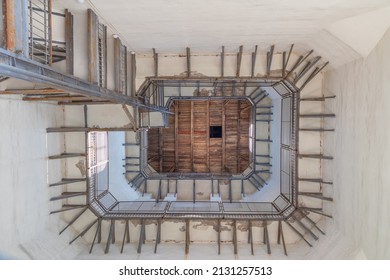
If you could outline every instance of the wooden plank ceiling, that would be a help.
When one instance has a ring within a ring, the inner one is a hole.
[[[151,128],[148,132],[148,163],[158,172],[196,173],[231,174],[237,174],[242,172],[249,166],[249,130],[251,110],[250,105],[246,100],[227,99],[223,100],[176,100],[171,104],[170,111],[176,115],[170,115],[168,128]],[[210,138],[210,126],[222,126],[222,138]]]

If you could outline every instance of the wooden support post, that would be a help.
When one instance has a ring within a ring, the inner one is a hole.
[[[74,27],[73,29],[74,24],[74,20],[73,16],[69,11],[67,8],[65,11],[65,32],[66,52],[66,73],[73,75],[74,73]]]
[[[240,75],[241,64],[242,60],[243,50],[243,46],[242,44],[239,48],[239,51],[237,55],[237,62],[236,73],[236,77],[239,77]]]
[[[251,73],[251,77],[253,78],[255,73],[255,69],[257,54],[258,47],[256,44],[255,49],[255,50],[252,54],[252,58]]]
[[[190,222],[187,218],[185,221],[186,225],[185,226],[185,235],[186,233],[185,240],[185,255],[188,255],[189,253],[190,237]]]
[[[190,77],[191,75],[191,62],[190,49],[188,46],[186,49],[187,66],[187,77]]]
[[[70,245],[76,240],[80,237],[84,236],[90,229],[94,225],[98,222],[99,218],[95,220],[88,225],[85,229],[69,242],[69,246]]]
[[[221,77],[224,77],[224,60],[225,52],[225,48],[226,47],[222,46],[221,57]]]
[[[160,245],[161,235],[161,221],[159,218],[157,221],[157,230],[155,244],[154,252],[156,255],[157,251],[157,247],[159,243]]]
[[[158,77],[158,52],[157,54],[155,48],[153,48],[153,52],[154,66],[154,76],[157,77]]]
[[[234,250],[234,254],[237,255],[238,253],[237,238],[237,231],[236,220],[233,220],[233,240]]]
[[[98,225],[94,236],[93,241],[90,248],[89,253],[90,254],[91,254],[95,243],[96,239],[98,235],[101,230],[101,220],[99,217]]]

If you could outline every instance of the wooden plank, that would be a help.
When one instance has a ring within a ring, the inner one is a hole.
[[[11,51],[15,51],[16,45],[16,32],[15,27],[14,6],[14,0],[4,0],[4,4],[5,22],[5,37],[6,49]]]
[[[12,89],[8,90],[0,91],[0,94],[9,95],[15,95],[19,94],[28,95],[42,95],[61,94],[66,93],[64,90],[51,88],[46,88],[42,89]]]
[[[69,11],[67,8],[65,11],[65,27],[66,57],[66,73],[73,75],[74,73],[74,27],[73,29],[74,24],[74,20],[73,16]]]
[[[98,60],[98,56],[99,58],[98,51],[98,19],[96,14],[90,9],[88,9],[88,22],[87,26],[88,50],[88,65],[89,81],[94,84],[98,84],[99,76],[98,67],[99,69]]]

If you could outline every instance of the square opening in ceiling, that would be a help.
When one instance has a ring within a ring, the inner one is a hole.
[[[222,138],[222,126],[210,126],[210,138]]]

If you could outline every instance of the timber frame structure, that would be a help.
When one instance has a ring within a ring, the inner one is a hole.
[[[331,218],[322,208],[307,207],[299,203],[299,197],[304,196],[330,202],[333,198],[325,196],[320,191],[300,191],[299,182],[306,182],[314,185],[333,184],[320,178],[305,178],[298,175],[298,159],[308,158],[322,160],[332,160],[332,156],[320,154],[304,154],[299,151],[299,131],[308,131],[321,133],[335,131],[331,128],[307,128],[300,125],[300,118],[334,118],[335,114],[300,114],[300,103],[307,101],[322,101],[336,96],[321,96],[310,98],[300,98],[300,93],[310,81],[326,67],[327,62],[322,62],[320,56],[311,57],[313,50],[301,55],[293,63],[290,59],[294,45],[282,53],[282,69],[273,69],[273,63],[275,46],[270,46],[265,63],[266,75],[262,77],[255,77],[257,46],[252,56],[251,77],[241,77],[242,45],[237,54],[236,76],[227,78],[224,74],[225,47],[221,51],[221,75],[217,77],[193,77],[191,69],[191,49],[186,47],[186,75],[182,77],[159,77],[158,54],[153,48],[155,75],[146,79],[139,89],[135,89],[135,63],[131,64],[134,70],[129,73],[131,77],[127,83],[127,49],[118,38],[115,44],[116,77],[115,90],[107,89],[107,64],[106,27],[100,23],[93,10],[88,11],[89,80],[85,81],[74,76],[73,47],[73,15],[68,11],[64,12],[67,39],[60,55],[67,63],[67,74],[56,71],[51,65],[56,62],[51,35],[52,0],[44,0],[45,8],[35,7],[47,14],[48,37],[44,37],[44,59],[33,59],[38,54],[33,49],[43,50],[28,35],[27,15],[29,6],[33,11],[31,0],[2,0],[5,32],[1,37],[0,60],[0,76],[2,80],[9,77],[42,84],[43,88],[9,90],[0,92],[0,94],[22,94],[25,101],[54,101],[61,105],[84,105],[85,115],[85,127],[73,127],[48,128],[47,133],[79,132],[85,134],[85,152],[79,153],[68,151],[58,155],[51,155],[48,160],[56,160],[71,157],[86,157],[87,174],[85,178],[65,178],[49,187],[55,187],[81,182],[86,182],[85,191],[65,191],[59,196],[52,197],[50,201],[66,201],[59,210],[52,210],[51,214],[77,210],[73,218],[60,232],[61,234],[89,210],[96,216],[84,229],[71,240],[70,244],[95,227],[95,234],[90,249],[91,253],[95,243],[101,243],[102,222],[110,225],[104,253],[108,253],[111,245],[115,240],[116,224],[124,220],[121,253],[126,242],[130,242],[130,225],[133,220],[139,221],[141,225],[138,241],[137,253],[141,253],[142,246],[145,242],[145,222],[151,220],[156,222],[157,229],[155,253],[161,240],[161,225],[166,219],[179,221],[185,224],[185,253],[188,254],[191,240],[190,223],[202,219],[212,220],[217,226],[218,254],[221,246],[221,221],[232,221],[234,254],[237,254],[237,222],[247,223],[248,227],[248,240],[254,255],[252,226],[260,223],[264,228],[264,243],[269,254],[271,250],[267,224],[275,220],[278,224],[278,245],[282,242],[284,253],[287,254],[282,225],[288,226],[311,247],[306,235],[315,240],[319,238],[308,225],[314,226],[316,231],[325,234],[308,215],[314,213]],[[252,105],[251,125],[261,121],[269,125],[272,121],[272,104],[267,101],[268,91],[262,88],[271,88],[279,94],[283,108],[278,120],[283,123],[279,136],[281,156],[279,174],[270,174],[268,161],[259,162],[257,158],[270,159],[272,154],[256,154],[256,143],[268,145],[273,141],[269,138],[258,138],[252,132],[250,163],[249,168],[239,175],[219,174],[174,174],[154,172],[147,163],[147,131],[151,124],[145,120],[152,112],[159,112],[164,120],[164,126],[168,125],[169,105],[172,100],[215,99],[244,98]],[[142,187],[145,194],[148,180],[168,181],[174,181],[177,187],[179,180],[193,180],[193,210],[181,206],[182,201],[164,201],[160,194],[152,201],[118,201],[107,189],[97,189],[97,181],[101,166],[96,151],[99,145],[97,135],[117,130],[122,131],[126,130],[122,128],[89,128],[86,116],[87,106],[95,104],[121,104],[132,121],[132,127],[127,130],[139,132],[140,142],[123,144],[131,146],[138,146],[140,153],[129,166],[138,166],[138,170],[127,170],[124,175],[128,178],[130,186],[137,190]],[[270,202],[249,202],[235,201],[231,198],[227,201],[196,201],[195,196],[196,180],[204,179],[212,180],[213,194],[218,193],[214,188],[214,181],[248,180],[258,192],[266,184],[270,176],[281,176],[280,197]],[[184,87],[197,87],[192,96],[182,96],[179,91]],[[166,86],[177,88],[179,93],[176,97],[163,93]],[[85,197],[85,204],[72,204],[67,201],[74,197]],[[204,97],[201,93],[203,87],[213,88]],[[132,115],[126,105],[133,106],[136,119]],[[135,62],[135,54],[131,53],[131,60]]]

